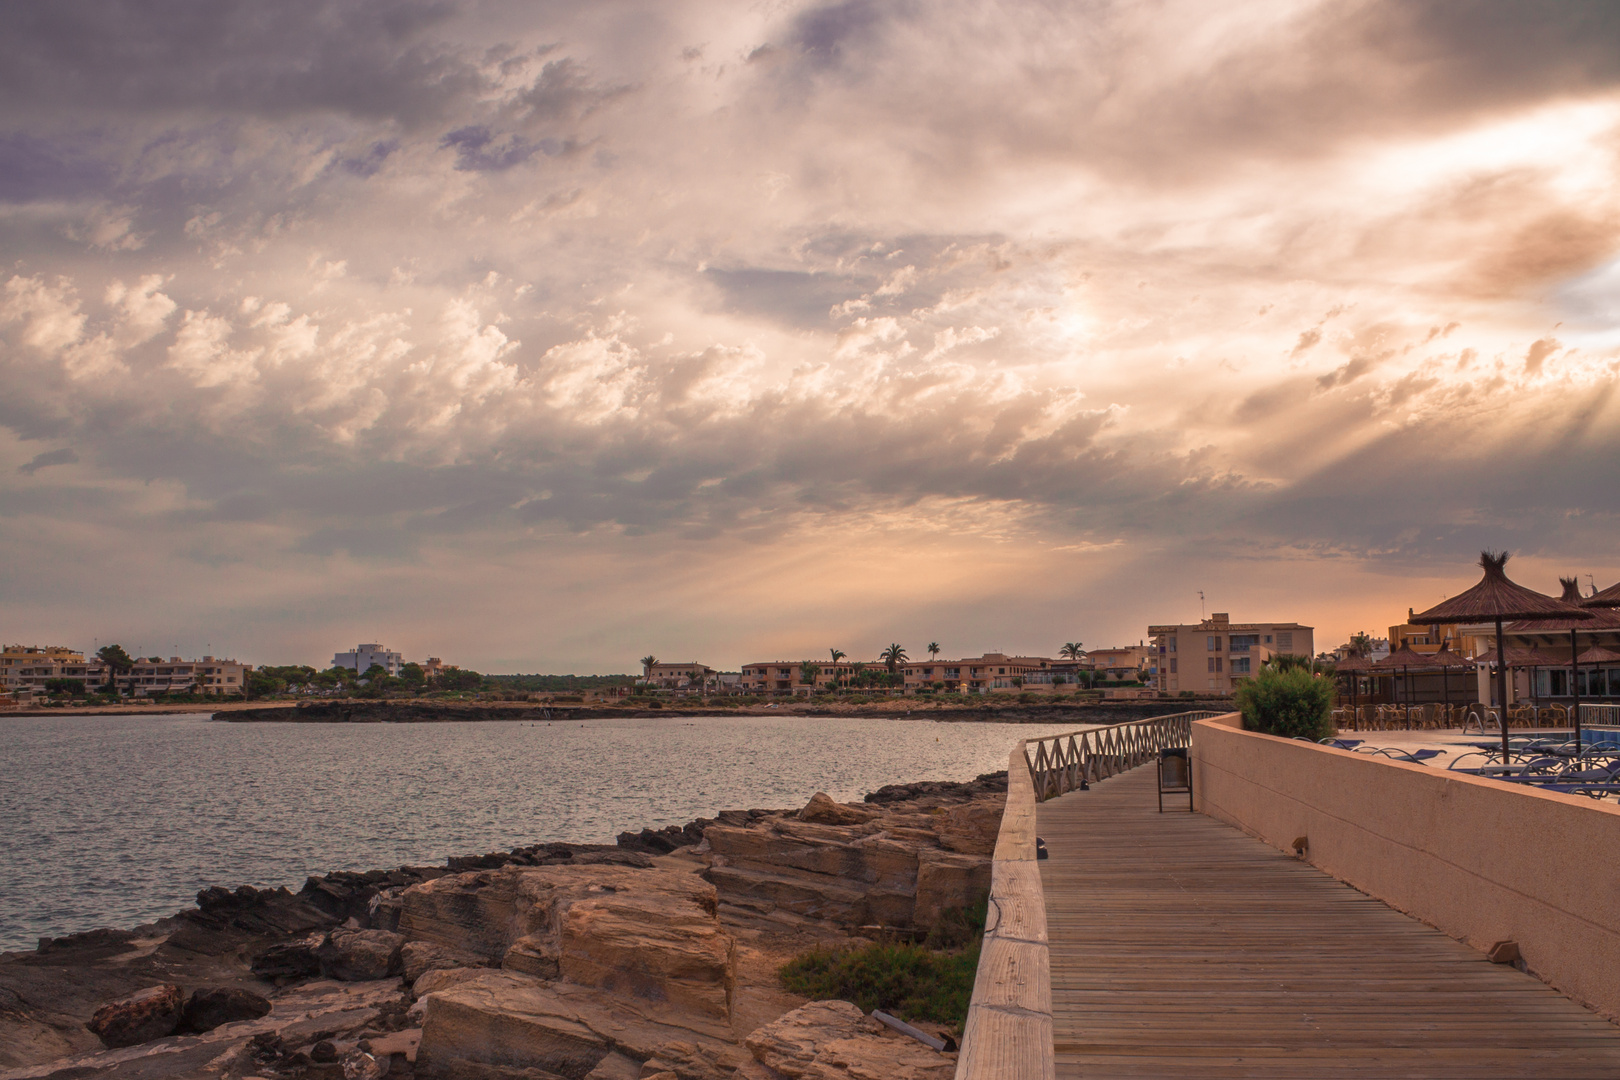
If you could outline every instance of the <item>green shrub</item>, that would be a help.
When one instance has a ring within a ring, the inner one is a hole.
[[[878,1008],[908,1020],[948,1023],[960,1034],[966,1018],[979,956],[978,944],[959,952],[940,952],[916,945],[875,943],[856,950],[815,949],[792,960],[780,969],[780,981],[789,991],[817,1000],[835,999],[851,1001],[866,1013]]]
[[[1235,690],[1235,701],[1242,714],[1245,728],[1282,737],[1307,737],[1314,740],[1331,736],[1334,732],[1330,714],[1334,693],[1332,680],[1312,673],[1304,668],[1278,669],[1267,666],[1252,678],[1242,681]]]

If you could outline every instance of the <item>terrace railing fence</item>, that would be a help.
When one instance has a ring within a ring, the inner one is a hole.
[[[1026,753],[1037,803],[1064,794],[1154,760],[1162,749],[1190,747],[1192,721],[1223,715],[1220,711],[1191,711],[1026,741]]]

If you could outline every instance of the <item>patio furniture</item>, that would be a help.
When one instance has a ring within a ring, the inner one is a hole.
[[[1170,747],[1161,749],[1159,757],[1158,792],[1160,814],[1164,809],[1164,795],[1186,793],[1189,799],[1189,812],[1193,809],[1193,785],[1188,749],[1184,747]]]

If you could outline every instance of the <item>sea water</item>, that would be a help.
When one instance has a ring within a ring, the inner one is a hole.
[[[1016,740],[1071,730],[1075,725],[954,723],[845,717],[735,716],[401,724],[227,723],[198,714],[126,716],[68,715],[0,718],[0,950],[32,948],[38,938],[102,927],[131,927],[184,909],[208,885],[299,888],[310,873],[440,864],[450,855],[482,853],[548,841],[611,843],[620,831],[676,825],[726,809],[798,807],[819,790],[848,802],[889,783],[967,779],[1004,768]]]

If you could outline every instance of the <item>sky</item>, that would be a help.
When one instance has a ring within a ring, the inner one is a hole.
[[[1322,649],[1472,585],[1481,547],[1511,549],[1515,580],[1554,593],[1561,572],[1604,587],[1620,576],[1620,12],[1606,3],[1016,2],[495,3],[478,0],[56,0],[0,6],[0,633],[4,641],[323,665],[361,640],[492,672],[624,672],[644,654],[721,666],[939,644],[948,656],[1136,643],[1151,623],[1195,621],[1202,611],[1314,625]]]

